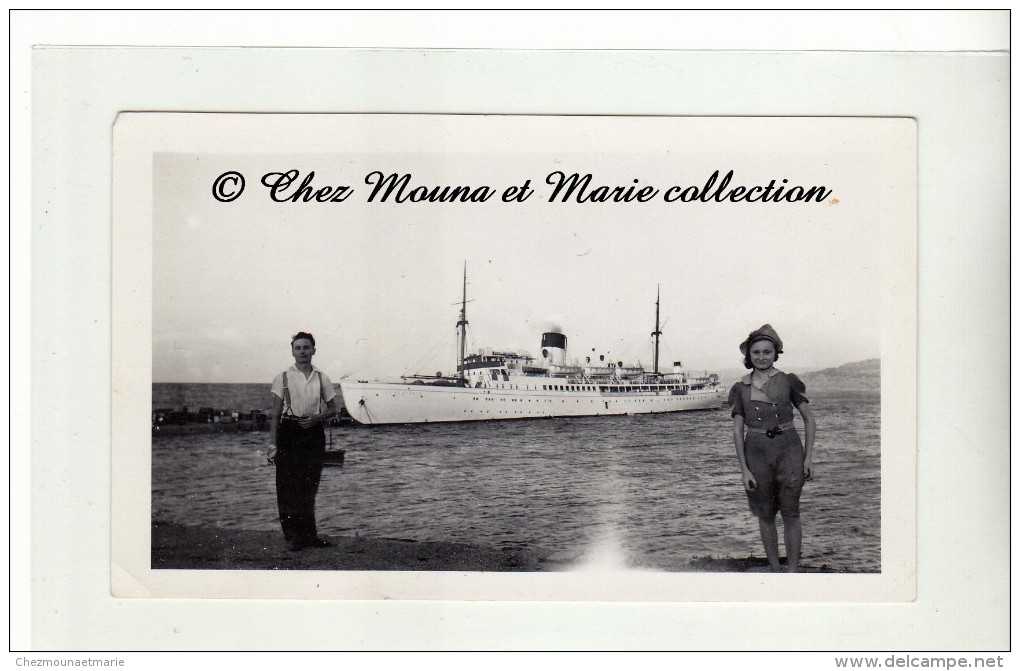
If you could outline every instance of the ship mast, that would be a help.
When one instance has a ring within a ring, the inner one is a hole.
[[[660,312],[659,289],[659,285],[657,285],[656,313],[655,324],[655,330],[650,334],[655,337],[654,354],[654,373],[657,377],[659,374],[659,338],[662,334],[660,327]]]
[[[464,366],[466,343],[466,326],[468,322],[466,318],[466,260],[464,266],[463,284],[462,303],[459,322],[458,320],[457,325],[460,331],[459,336],[459,359],[457,368],[460,373],[460,378],[462,383],[466,384],[466,376]]]

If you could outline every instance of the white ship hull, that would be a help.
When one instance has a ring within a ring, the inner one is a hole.
[[[432,423],[555,417],[573,417],[665,413],[719,408],[725,399],[724,390],[717,385],[709,388],[687,390],[678,385],[656,384],[621,384],[577,383],[549,378],[513,379],[509,382],[485,387],[462,387],[376,382],[340,381],[345,407],[354,421],[368,425]]]

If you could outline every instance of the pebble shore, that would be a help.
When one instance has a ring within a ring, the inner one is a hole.
[[[296,552],[288,550],[279,531],[258,531],[182,525],[174,522],[152,521],[152,569],[250,570],[318,570],[530,572],[568,570],[569,565],[544,558],[529,550],[517,548],[488,548],[452,543],[380,538],[324,536],[335,545],[327,548],[308,548]],[[694,572],[767,572],[767,565],[763,557],[729,558],[695,557],[685,569]],[[835,572],[824,565],[820,567],[803,566],[804,572]]]

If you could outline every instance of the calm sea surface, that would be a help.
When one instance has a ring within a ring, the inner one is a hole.
[[[762,556],[756,520],[747,509],[734,450],[728,410],[655,415],[388,427],[332,429],[332,444],[347,451],[345,467],[326,466],[316,501],[321,533],[468,543],[492,547],[526,546],[555,561],[608,563],[678,571],[694,556],[733,557]],[[802,499],[805,563],[849,571],[880,572],[880,399],[877,392],[816,392],[810,396],[819,426],[815,455],[816,477],[806,485]],[[273,468],[264,464],[266,433],[210,433],[152,438],[153,517],[183,523],[260,530],[278,529]],[[230,408],[233,398],[210,398],[209,385],[194,385],[204,405]],[[171,407],[189,403],[188,385],[176,385],[174,399],[153,399]],[[251,385],[215,385],[225,389]]]

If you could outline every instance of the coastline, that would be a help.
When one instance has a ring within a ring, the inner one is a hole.
[[[152,437],[215,433],[237,433],[268,432],[267,428],[259,427],[257,423],[251,420],[237,420],[239,421],[216,423],[196,422],[184,424],[165,424],[153,426],[151,432]]]
[[[501,572],[512,571],[549,571],[558,569],[533,553],[523,549],[501,550],[446,542],[424,542],[404,539],[322,536],[336,545],[328,548],[308,548],[297,552],[287,551],[280,531],[258,531],[183,525],[178,523],[153,520],[152,525],[152,569],[249,570],[336,570],[469,571]]]
[[[328,548],[307,548],[299,552],[287,551],[280,531],[257,531],[184,525],[172,522],[153,520],[152,525],[152,569],[238,570],[437,571],[501,572],[544,572],[569,570],[568,563],[550,560],[526,548],[498,549],[453,543],[382,538],[323,536],[336,544]],[[694,557],[685,570],[693,572],[768,572],[765,558]],[[833,569],[823,564],[819,567],[803,566],[803,572],[838,573]]]

